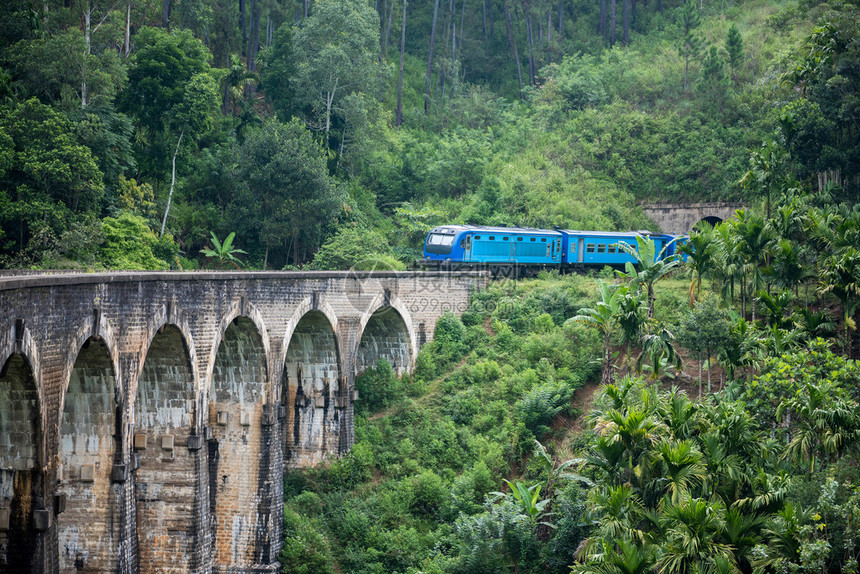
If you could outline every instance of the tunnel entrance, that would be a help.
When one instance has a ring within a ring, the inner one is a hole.
[[[193,558],[198,539],[194,513],[197,491],[197,458],[200,446],[200,436],[190,442],[195,410],[193,376],[185,340],[177,327],[167,324],[161,328],[150,343],[138,385],[135,406],[133,446],[140,465],[135,475],[136,518],[140,572],[154,572],[164,568],[166,555],[170,557],[171,572],[188,572],[194,570]]]
[[[722,218],[715,216],[706,216],[699,220],[693,227],[693,229],[697,229],[703,222],[708,224],[713,227],[723,222]]]
[[[346,399],[340,386],[341,372],[336,337],[331,324],[326,316],[318,311],[310,311],[300,319],[289,343],[284,368],[284,391],[281,399],[289,413],[283,434],[285,466],[314,465],[328,454],[337,454]]]
[[[73,366],[65,396],[60,429],[58,491],[66,496],[66,510],[57,517],[60,558],[59,571],[116,572],[119,553],[120,525],[117,520],[120,492],[111,484],[111,474],[118,435],[115,397],[116,379],[109,351],[102,339],[94,336],[85,342]]]
[[[261,336],[254,322],[245,317],[238,317],[227,327],[216,355],[209,397],[208,423],[212,431],[212,439],[208,444],[208,454],[210,509],[213,525],[214,566],[224,568],[245,566],[255,563],[256,539],[261,500],[258,494],[261,472],[267,473],[268,450],[264,450],[261,421],[267,379],[266,354]]]
[[[38,537],[33,518],[33,511],[41,505],[43,494],[39,461],[40,408],[37,390],[32,370],[27,360],[21,354],[14,354],[7,361],[0,373],[0,522],[6,529],[0,529],[0,573],[12,573],[39,570],[35,562]]]

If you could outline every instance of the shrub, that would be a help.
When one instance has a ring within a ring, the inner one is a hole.
[[[411,506],[411,510],[416,513],[421,515],[430,516],[436,514],[448,495],[448,489],[441,477],[431,470],[426,470],[414,478],[411,482],[411,486],[414,496]]]
[[[355,381],[355,387],[359,392],[360,401],[358,403],[359,412],[376,412],[386,408],[401,397],[403,389],[391,364],[386,359],[380,359],[376,364],[357,377]]]
[[[289,508],[284,508],[284,541],[279,559],[282,565],[282,573],[287,574],[334,574],[332,553],[327,540],[317,529],[312,521]]]
[[[539,385],[527,393],[515,406],[518,419],[539,439],[550,430],[548,426],[552,419],[568,407],[572,393],[572,389],[567,384],[551,382]]]

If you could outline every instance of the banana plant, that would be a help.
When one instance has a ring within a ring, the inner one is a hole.
[[[227,263],[231,264],[237,269],[241,268],[242,262],[235,256],[238,254],[246,254],[246,251],[233,247],[232,243],[235,237],[235,232],[231,232],[222,243],[213,232],[210,232],[212,244],[213,248],[204,248],[199,251],[207,257],[216,259],[219,267]]]

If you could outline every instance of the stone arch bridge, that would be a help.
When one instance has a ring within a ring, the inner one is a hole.
[[[420,345],[432,335],[437,319],[446,311],[463,312],[472,290],[482,287],[484,278],[476,274],[412,273],[234,273],[59,274],[0,278],[0,572],[265,572],[277,570],[282,526],[282,494],[284,470],[311,465],[347,451],[352,443],[355,375],[384,357],[401,373],[411,369]]]

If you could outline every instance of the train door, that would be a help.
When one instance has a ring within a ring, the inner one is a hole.
[[[464,242],[463,248],[464,246],[464,261],[471,261],[472,243],[472,236],[467,234],[463,240]]]
[[[556,239],[554,243],[554,247],[553,260],[554,262],[558,262],[560,260],[561,250],[561,239]]]
[[[585,241],[583,237],[578,238],[577,255],[576,261],[579,263],[583,263],[584,259]]]

